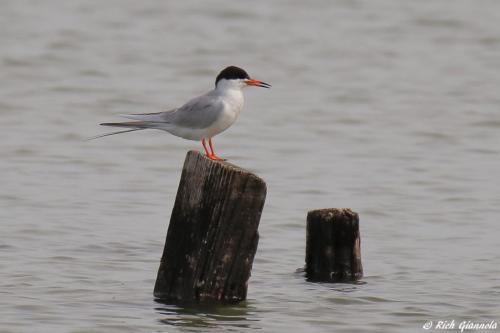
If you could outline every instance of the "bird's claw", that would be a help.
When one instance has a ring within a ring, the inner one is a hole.
[[[226,159],[224,159],[214,154],[210,155],[205,155],[210,159],[216,161],[226,161]]]

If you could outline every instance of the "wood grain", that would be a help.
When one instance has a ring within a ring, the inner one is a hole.
[[[361,260],[359,222],[358,214],[349,209],[322,209],[310,211],[307,216],[306,253],[306,277],[312,281],[337,282],[355,281],[361,279],[363,275],[363,270]]]
[[[258,227],[266,195],[266,185],[264,181],[252,173],[229,163],[210,160],[198,152],[190,150],[186,157],[176,198],[170,221],[163,253],[153,294],[162,300],[175,301],[206,301],[237,302],[246,299],[248,281],[259,239]]]

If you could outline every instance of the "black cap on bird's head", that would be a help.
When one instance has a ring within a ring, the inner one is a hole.
[[[226,80],[235,79],[250,79],[248,73],[244,70],[238,67],[234,66],[231,66],[227,67],[219,73],[216,79],[216,84],[222,79],[228,79]]]
[[[219,81],[223,79],[230,80],[242,80],[248,85],[270,88],[270,85],[261,81],[251,79],[246,71],[238,67],[234,66],[229,66],[224,69],[220,72],[216,78],[215,86]]]

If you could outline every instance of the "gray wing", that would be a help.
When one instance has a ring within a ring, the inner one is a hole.
[[[170,116],[170,122],[180,127],[190,128],[195,129],[208,127],[214,123],[221,116],[223,108],[223,103],[221,99],[216,96],[210,94],[206,94],[191,100],[173,112]]]
[[[148,122],[169,123],[176,126],[195,129],[198,128],[206,128],[215,122],[219,117],[223,108],[223,103],[221,99],[209,93],[204,95],[194,98],[179,108],[168,111],[154,113],[138,114],[128,114],[120,115],[126,118]]]

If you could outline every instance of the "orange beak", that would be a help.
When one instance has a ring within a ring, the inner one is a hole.
[[[246,82],[245,83],[250,86],[256,86],[266,88],[270,88],[271,86],[270,84],[257,80],[252,79],[248,79],[244,81]]]

